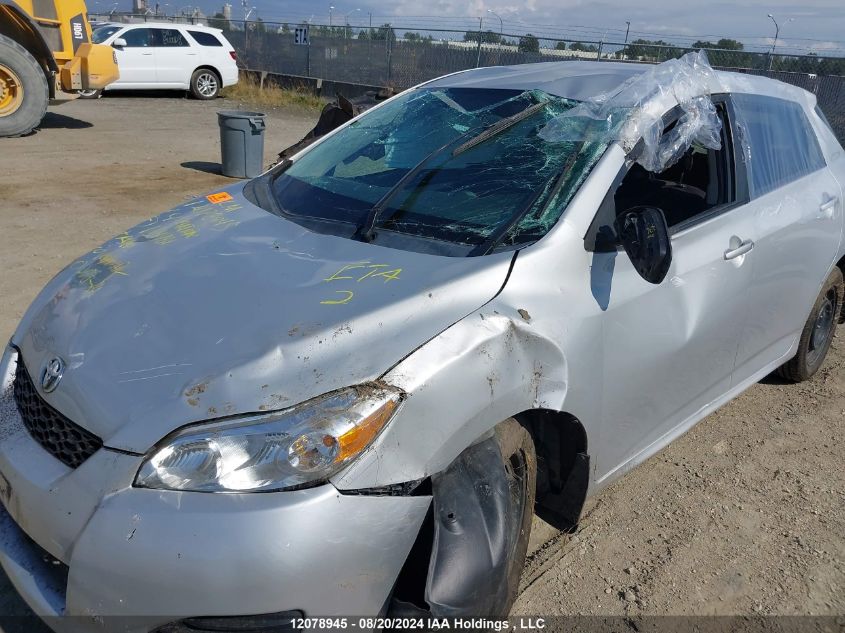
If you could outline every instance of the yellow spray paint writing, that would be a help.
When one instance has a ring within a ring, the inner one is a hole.
[[[345,265],[336,272],[323,280],[324,282],[347,281],[359,283],[367,279],[383,279],[384,283],[397,280],[402,272],[402,268],[392,268],[387,264],[374,264],[368,261],[364,261]],[[329,299],[319,302],[324,305],[339,305],[348,303],[354,297],[354,290],[337,290],[336,294],[347,295],[341,299]],[[358,271],[348,275],[352,271]]]
[[[353,298],[354,294],[352,291],[340,290],[338,291],[334,291],[338,294],[344,295],[348,295],[342,299],[330,300],[325,300],[320,302],[321,304],[326,305],[338,305],[347,303]]]
[[[79,283],[89,292],[94,292],[100,289],[109,278],[115,275],[129,275],[125,270],[126,263],[111,255],[103,255],[90,264],[76,273],[76,277]]]

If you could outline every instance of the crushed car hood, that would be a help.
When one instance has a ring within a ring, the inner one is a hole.
[[[330,391],[377,378],[422,344],[494,297],[505,281],[513,253],[474,258],[455,258],[413,253],[315,233],[248,203],[239,185],[213,196],[197,199],[135,227],[73,263],[49,283],[29,309],[13,340],[42,397],[62,414],[101,437],[107,447],[143,453],[171,431],[186,424],[233,415],[282,409]],[[57,389],[45,394],[40,381],[44,366],[56,356],[65,362],[65,370]]]

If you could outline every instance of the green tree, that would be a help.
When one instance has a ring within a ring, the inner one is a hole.
[[[726,38],[722,38],[715,43],[705,40],[698,40],[692,44],[692,49],[714,49],[736,51],[740,51],[744,50],[744,45],[740,42],[736,40]]]
[[[555,45],[555,49],[558,50],[566,50],[567,48],[566,42],[560,41],[558,41]]]
[[[219,29],[225,31],[230,31],[230,22],[224,18],[226,17],[222,13],[218,12],[208,19],[208,26]]]
[[[721,38],[716,44],[716,48],[724,50],[743,51],[744,47],[742,43],[736,40],[725,38]]]
[[[481,32],[477,31],[468,31],[464,33],[464,42],[478,42],[480,37],[482,43],[493,44],[498,44],[502,42],[502,39],[500,35],[490,30]]]
[[[590,44],[586,44],[581,42],[573,42],[569,47],[570,50],[576,51],[596,53],[598,52],[598,47],[594,45]]]
[[[387,41],[388,39],[392,42],[396,41],[396,32],[388,22],[382,25],[383,26],[371,28],[367,30],[361,30],[358,35],[358,39],[364,40],[369,39],[375,41]]]
[[[708,49],[708,56],[710,63],[716,66],[729,67],[750,67],[753,63],[753,59],[751,55],[742,52],[744,48],[743,44],[739,41],[727,38],[723,38],[714,43],[704,40],[700,40],[693,43],[692,48],[697,50],[700,49]]]
[[[532,34],[529,33],[524,36],[520,37],[518,48],[519,52],[539,53],[539,40]]]
[[[281,26],[280,32],[283,34],[289,34],[291,31],[290,25],[287,23],[283,23]]]
[[[683,54],[684,50],[663,40],[649,40],[640,38],[635,40],[628,45],[626,54],[629,58],[633,58],[645,61],[659,62],[678,57]]]

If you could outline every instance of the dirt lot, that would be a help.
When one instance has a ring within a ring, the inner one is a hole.
[[[687,615],[740,614],[845,614],[845,477],[841,439],[845,430],[845,347],[841,333],[820,375],[799,387],[768,379],[701,423],[693,431],[600,494],[586,513],[579,534],[563,536],[536,519],[532,548],[515,614]],[[227,102],[206,103],[174,98],[123,97],[68,104],[50,114],[42,130],[29,138],[0,140],[0,239],[0,339],[7,340],[29,302],[45,282],[69,261],[124,229],[187,198],[231,181],[213,173],[219,156],[216,110],[234,106]],[[267,132],[267,160],[278,149],[300,138],[312,123],[313,112],[271,112]],[[27,612],[4,578],[0,577],[0,615]]]

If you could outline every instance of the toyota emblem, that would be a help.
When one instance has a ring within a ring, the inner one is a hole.
[[[41,387],[44,392],[49,393],[55,390],[62,379],[65,367],[64,361],[58,357],[54,357],[46,364],[42,372],[41,381]]]

